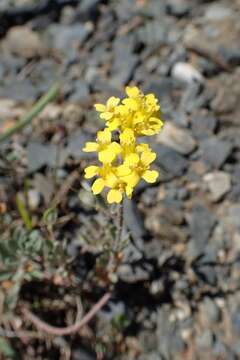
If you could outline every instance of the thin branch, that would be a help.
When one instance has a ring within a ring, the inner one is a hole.
[[[59,86],[55,83],[49,90],[46,94],[42,96],[28,113],[13,126],[5,131],[4,133],[0,134],[0,143],[5,141],[13,135],[24,128],[26,126],[45,108],[45,106],[55,98],[59,90]]]
[[[28,309],[24,308],[23,307],[22,312],[26,319],[32,323],[38,330],[43,331],[51,335],[60,336],[69,335],[73,333],[77,332],[91,320],[96,314],[109,300],[112,294],[108,292],[100,299],[84,317],[79,321],[74,324],[64,328],[60,328],[52,326],[48,324],[40,319],[30,311]]]

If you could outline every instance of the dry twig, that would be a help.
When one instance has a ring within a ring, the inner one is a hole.
[[[77,332],[90,321],[103,306],[107,303],[111,296],[111,293],[108,292],[101,298],[83,318],[79,321],[78,321],[74,324],[64,328],[60,328],[52,326],[48,324],[40,319],[29,310],[26,308],[22,308],[22,312],[25,318],[33,324],[39,330],[55,336],[63,336],[72,334]]]

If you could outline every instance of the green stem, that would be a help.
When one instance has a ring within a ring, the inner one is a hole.
[[[35,117],[45,108],[45,106],[55,98],[59,90],[59,85],[55,83],[49,90],[46,94],[41,97],[29,112],[29,113],[24,116],[23,118],[18,121],[16,125],[7,130],[2,134],[0,136],[0,143],[6,141],[6,140],[29,124],[33,119]]]

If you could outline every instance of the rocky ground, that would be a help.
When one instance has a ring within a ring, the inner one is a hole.
[[[96,0],[64,1],[2,0],[0,4],[1,57],[0,64],[0,132],[10,126],[56,81],[61,81],[61,93],[57,101],[46,108],[30,126],[0,146],[3,165],[0,181],[1,204],[6,204],[7,210],[4,221],[20,223],[14,200],[17,192],[23,192],[25,181],[32,213],[37,218],[41,207],[47,207],[57,185],[65,181],[74,170],[84,166],[89,158],[80,150],[86,139],[90,139],[102,125],[92,107],[95,102],[104,102],[110,95],[122,96],[125,84],[138,84],[144,92],[154,92],[159,99],[166,123],[162,132],[150,143],[158,155],[156,163],[161,175],[158,184],[150,187],[142,183],[133,200],[125,203],[125,226],[131,233],[130,242],[124,251],[124,260],[119,268],[113,296],[107,307],[99,313],[93,325],[81,336],[61,338],[52,342],[37,340],[27,341],[9,340],[22,359],[61,359],[61,348],[68,348],[72,359],[87,360],[96,359],[97,348],[104,342],[107,350],[102,359],[139,360],[204,359],[240,359],[240,94],[240,0],[223,1],[197,0],[134,0],[106,1]],[[68,255],[74,258],[75,275],[79,283],[84,283],[93,269],[97,252],[103,246],[104,230],[109,225],[102,213],[94,210],[94,200],[81,174],[73,190],[65,199],[60,213],[68,217],[57,235],[60,241],[66,240]],[[20,301],[37,301],[54,302],[52,313],[64,311],[57,304],[62,295],[61,284],[47,285],[29,281],[20,291]],[[69,289],[63,301],[74,306]],[[98,290],[92,289],[93,298],[99,298]],[[54,315],[44,319],[54,322]],[[4,158],[9,167],[6,173]],[[52,182],[53,169],[55,176]]]

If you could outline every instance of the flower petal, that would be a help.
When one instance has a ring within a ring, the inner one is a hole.
[[[99,144],[104,144],[104,145],[106,144],[107,145],[111,143],[111,133],[109,129],[105,129],[102,131],[98,131],[97,136],[97,140]]]
[[[112,143],[108,145],[108,149],[113,152],[113,153],[117,155],[121,153],[122,149],[119,143],[116,142],[112,142]]]
[[[124,177],[123,180],[127,185],[128,186],[132,187],[133,188],[137,185],[140,180],[140,177],[138,173],[136,172],[138,171],[132,171],[130,175]]]
[[[116,155],[114,152],[107,148],[107,149],[104,150],[99,152],[98,155],[99,161],[103,163],[104,164],[110,163],[115,159]]]
[[[130,145],[134,144],[136,140],[135,141],[134,131],[132,129],[128,128],[126,128],[120,135],[120,141],[121,145]]]
[[[150,151],[146,151],[141,154],[141,161],[143,165],[147,167],[150,164],[156,159],[156,153]]]
[[[128,166],[136,166],[138,163],[140,159],[139,158],[138,154],[134,153],[131,153],[127,155],[126,156],[124,160],[124,164]]]
[[[87,179],[91,178],[98,174],[99,167],[97,166],[90,166],[84,169],[85,173],[84,177]]]
[[[142,178],[147,182],[150,183],[154,183],[156,181],[159,174],[158,171],[154,170],[149,170],[145,171],[143,175],[142,174]]]
[[[122,200],[122,194],[120,190],[112,189],[108,192],[107,199],[108,203],[120,203]]]
[[[99,144],[95,142],[87,142],[85,145],[85,147],[83,149],[84,152],[94,152],[98,150],[99,146]]]
[[[133,189],[134,188],[128,185],[126,187],[126,194],[129,199],[133,198],[132,197]]]
[[[126,93],[130,98],[139,96],[140,92],[140,91],[136,86],[134,87],[126,87],[125,89]]]
[[[102,104],[95,104],[94,106],[96,110],[96,111],[101,112],[105,112],[106,110],[106,106]]]
[[[117,169],[117,174],[119,177],[123,177],[129,175],[130,175],[131,171],[131,169],[127,166],[123,164],[123,165],[118,166]]]
[[[120,99],[113,96],[109,98],[107,102],[107,107],[109,108],[113,108],[117,106],[119,104],[120,100]]]
[[[97,179],[96,179],[93,184],[92,187],[93,194],[96,195],[101,193],[105,185],[105,181],[101,178]]]
[[[110,131],[112,131],[117,130],[120,124],[120,120],[116,118],[111,118],[111,121],[109,121],[108,120],[107,125]]]
[[[104,112],[100,114],[100,118],[106,120],[110,120],[113,116],[114,114],[111,112],[107,112],[109,111],[105,112]]]

